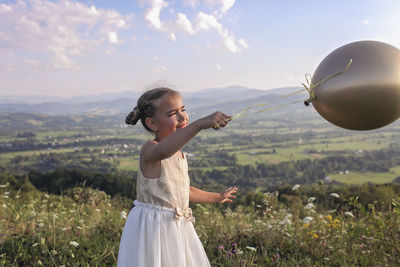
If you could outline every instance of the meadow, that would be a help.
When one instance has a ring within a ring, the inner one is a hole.
[[[196,218],[195,228],[205,248],[212,266],[398,266],[400,257],[400,200],[399,195],[400,169],[399,122],[378,130],[363,132],[341,130],[317,118],[302,121],[272,118],[264,121],[244,120],[234,121],[221,131],[203,131],[184,147],[189,163],[192,184],[207,190],[216,190],[239,183],[239,196],[233,204],[191,204]],[[134,196],[115,192],[123,183],[114,177],[115,188],[87,184],[83,172],[92,173],[90,177],[106,179],[108,174],[118,175],[125,184],[136,176],[138,157],[141,144],[152,136],[139,128],[124,126],[117,122],[97,116],[95,121],[105,121],[102,125],[88,127],[83,121],[94,118],[75,118],[73,125],[60,127],[60,123],[43,123],[36,118],[31,128],[24,122],[0,133],[0,266],[112,266],[116,264],[119,242],[126,217],[132,207]],[[57,183],[63,190],[49,191],[52,180],[45,181],[49,175],[56,175],[57,170],[62,175],[68,170],[82,170],[82,179],[67,186],[57,176]],[[33,172],[39,180],[29,180]]]
[[[323,188],[329,206],[319,205],[320,197],[306,197],[301,192],[302,188],[293,187],[291,191],[301,199],[300,203],[285,205],[280,201],[278,192],[253,192],[241,195],[236,205],[196,204],[192,205],[196,219],[195,228],[204,246],[212,266],[398,266],[400,262],[400,197],[393,198],[388,209],[379,209],[377,204],[371,203],[366,206],[360,204],[355,197],[345,199],[330,188]],[[116,264],[120,237],[131,204],[130,200],[118,197],[112,198],[103,192],[89,188],[74,188],[62,195],[54,195],[34,190],[14,190],[6,184],[0,186],[1,233],[0,238],[0,266],[112,266]]]

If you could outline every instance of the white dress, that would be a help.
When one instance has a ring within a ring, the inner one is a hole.
[[[139,166],[137,181],[137,198],[134,202],[135,206],[129,214],[121,237],[117,267],[202,267],[210,266],[207,256],[193,226],[194,219],[189,206],[189,198],[190,182],[186,157],[179,151],[170,157],[161,161],[161,173],[159,178],[151,179],[144,178]]]

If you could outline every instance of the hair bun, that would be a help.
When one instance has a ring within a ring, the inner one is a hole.
[[[136,125],[136,124],[140,118],[141,117],[141,113],[137,106],[128,114],[128,115],[125,120],[126,124]]]

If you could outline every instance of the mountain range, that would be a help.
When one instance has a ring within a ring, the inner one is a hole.
[[[302,89],[299,87],[288,87],[265,90],[255,89],[242,86],[230,86],[222,88],[209,88],[192,92],[182,92],[184,102],[191,116],[196,117],[208,114],[216,109],[230,114],[235,114],[246,108],[259,104],[265,104],[260,109],[273,107],[278,105],[279,109],[274,109],[272,113],[291,113],[305,110],[304,104],[300,103],[308,98],[307,92],[303,92],[295,95],[287,96],[287,95]],[[69,98],[32,95],[34,96],[0,96],[0,113],[30,113],[52,115],[87,115],[91,114],[104,115],[127,114],[135,106],[138,98],[142,92],[128,91],[124,91],[119,93],[107,93],[95,95],[77,96]],[[295,105],[285,105],[295,101],[300,101]],[[314,110],[311,107],[306,109]]]

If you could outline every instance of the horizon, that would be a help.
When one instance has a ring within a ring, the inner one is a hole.
[[[343,45],[360,40],[376,40],[400,47],[400,34],[397,29],[400,25],[400,2],[395,0],[376,1],[368,0],[325,2],[314,0],[304,2],[292,1],[285,3],[270,1],[255,2],[228,0],[185,0],[181,1],[153,0],[116,1],[94,0],[65,1],[41,0],[7,0],[0,2],[0,96],[47,96],[68,98],[109,93],[113,94],[129,91],[140,92],[155,85],[171,85],[180,92],[193,92],[208,88],[221,88],[236,85],[263,90],[287,87],[298,87],[305,81],[304,74],[313,73],[318,65],[329,53]]]
[[[111,95],[115,95],[127,93],[136,93],[139,95],[148,89],[144,89],[142,90],[125,90],[117,92],[103,92],[95,93],[97,92],[87,94],[75,95],[70,96],[50,95],[39,94],[21,95],[8,94],[0,95],[0,97],[10,98],[14,97],[16,98],[39,97],[46,97],[57,98],[68,99],[81,97],[98,96],[110,94]],[[197,90],[191,91],[185,91],[179,92],[183,94],[197,93],[202,91],[211,90],[215,90],[213,89],[220,90],[227,89],[233,87],[238,87],[243,88],[247,90],[254,90],[265,91],[265,92],[282,89],[290,89],[301,88],[301,85],[297,86],[288,86],[263,89],[265,88],[251,88],[246,86],[240,85],[227,85],[229,86],[210,88],[202,88]]]

